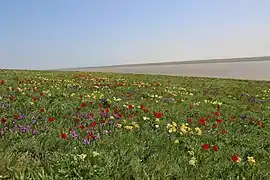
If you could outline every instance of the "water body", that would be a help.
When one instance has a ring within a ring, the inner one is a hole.
[[[217,77],[238,79],[261,80],[265,80],[270,81],[270,61],[255,61],[251,62],[245,61],[247,62],[235,62],[213,63],[186,64],[160,65],[148,65],[117,67],[82,68],[76,69],[72,69],[72,71],[100,72],[128,73],[149,74],[174,75],[175,76],[187,76],[204,77],[202,76],[211,77]]]

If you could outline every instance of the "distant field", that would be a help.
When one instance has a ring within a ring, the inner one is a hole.
[[[261,80],[270,80],[270,57],[255,57],[253,58],[240,58],[230,59],[210,60],[194,61],[174,62],[147,64],[120,65],[118,66],[96,67],[83,68],[63,69],[60,71],[74,71],[97,72],[105,72],[124,73],[147,74],[151,74],[170,75],[179,76],[214,77],[229,78],[238,79]]]

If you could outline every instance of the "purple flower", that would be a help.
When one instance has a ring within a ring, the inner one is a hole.
[[[86,133],[89,134],[93,134],[94,132],[94,130],[91,130],[90,129],[86,130]]]
[[[101,98],[103,99],[100,99],[102,103],[106,103],[106,99],[105,98]]]
[[[100,139],[100,135],[98,133],[95,137],[95,141],[96,140]]]
[[[23,133],[27,133],[30,129],[30,126],[29,125],[25,127],[23,126],[18,126],[19,131]]]
[[[109,124],[113,124],[114,122],[111,120],[108,121]]]
[[[32,135],[36,135],[37,133],[37,131],[33,129],[32,131]]]
[[[119,118],[118,114],[114,113],[113,116],[115,119],[119,119],[120,117]]]
[[[247,115],[243,115],[239,117],[242,119],[246,119],[247,117]]]
[[[21,115],[20,114],[19,119],[25,119],[25,115]]]
[[[78,135],[75,130],[71,130],[73,131],[70,131],[72,137],[76,139],[79,137],[79,133]]]
[[[89,120],[93,120],[93,118],[89,113],[86,118],[91,119]]]
[[[90,143],[89,140],[85,140],[87,139],[83,140],[83,144],[89,145],[88,144]]]
[[[76,90],[78,86],[76,85],[74,85],[70,88],[72,88],[72,90]]]
[[[103,118],[107,118],[108,116],[109,115],[103,112],[100,113],[100,114]]]

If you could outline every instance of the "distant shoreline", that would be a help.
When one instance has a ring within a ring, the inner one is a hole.
[[[76,69],[80,70],[92,68],[104,68],[123,67],[130,67],[151,66],[170,65],[190,64],[196,64],[215,63],[226,63],[243,62],[247,62],[266,61],[270,61],[270,56],[262,56],[260,57],[250,57],[232,58],[213,59],[205,60],[199,60],[181,61],[162,62],[154,63],[150,63],[132,64],[112,65],[106,66],[102,66],[84,67],[67,68],[59,69],[54,69],[57,70],[69,70]]]

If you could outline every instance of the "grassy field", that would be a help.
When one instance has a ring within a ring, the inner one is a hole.
[[[99,73],[16,71],[0,70],[0,116],[1,120],[0,131],[0,179],[62,179],[135,180],[169,179],[174,180],[211,179],[215,180],[244,179],[270,179],[270,82],[248,81],[202,78],[176,77]]]

